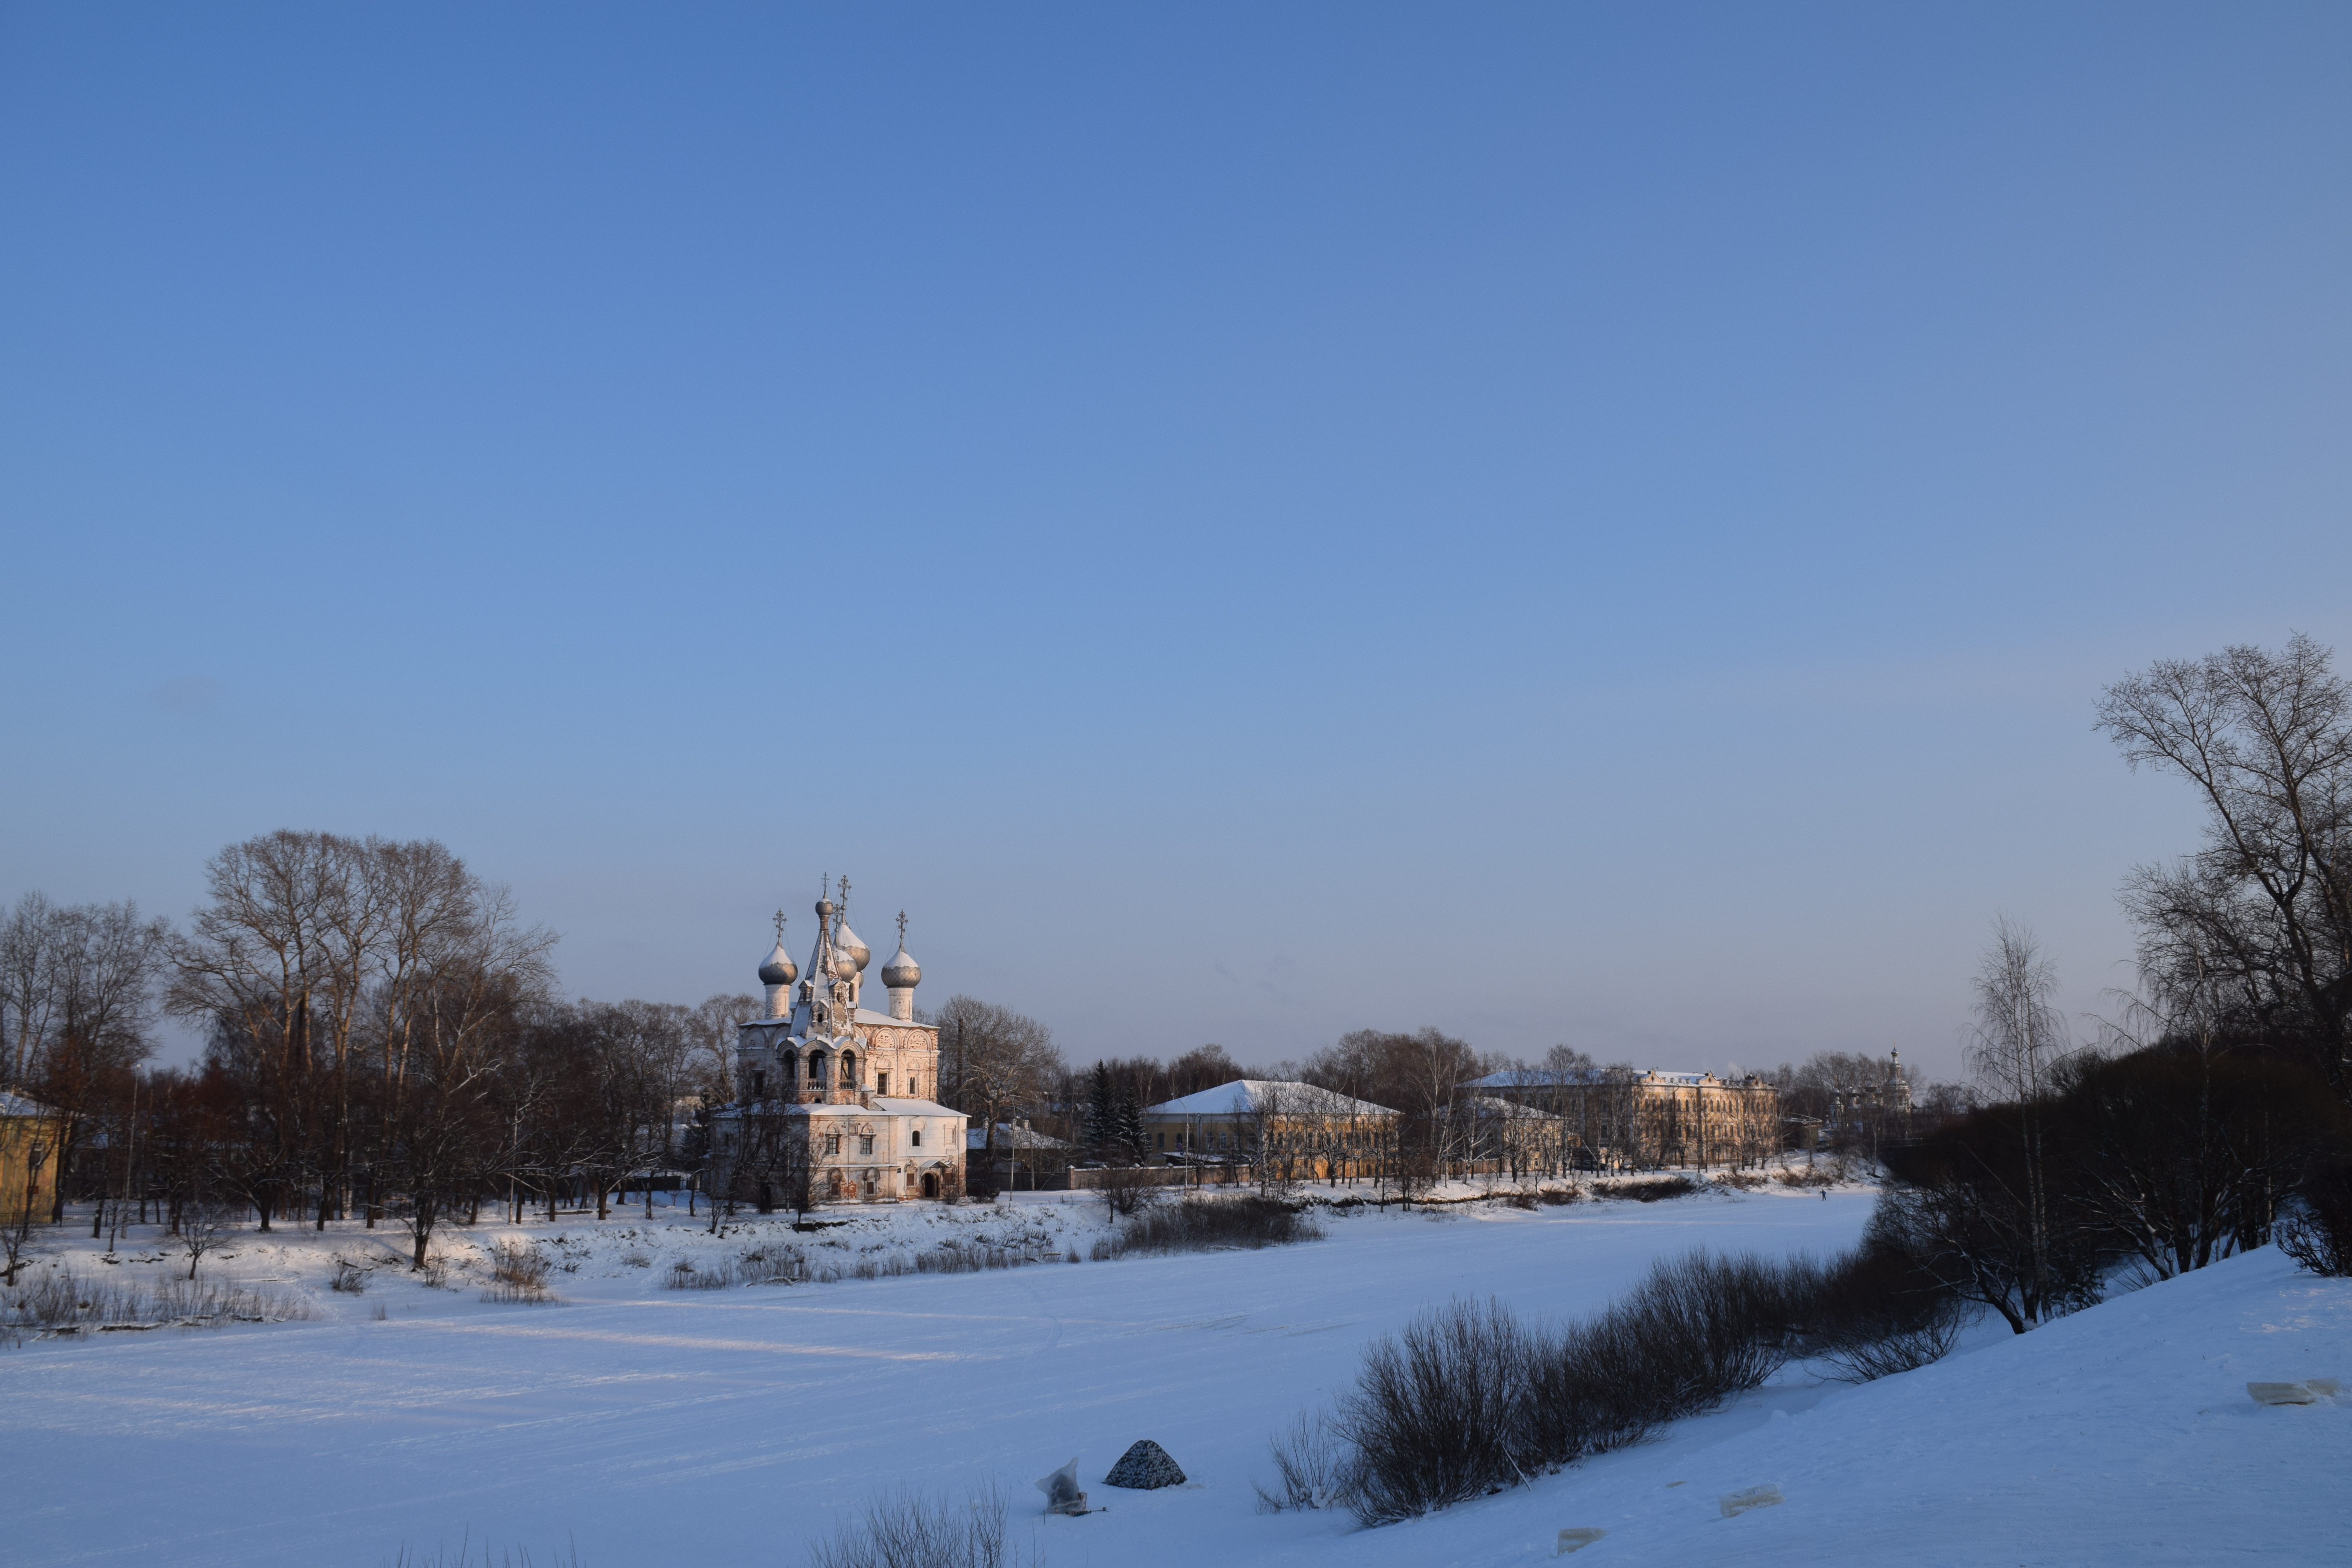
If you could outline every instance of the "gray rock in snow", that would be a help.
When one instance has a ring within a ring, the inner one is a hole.
[[[1143,1438],[1131,1446],[1105,1478],[1107,1484],[1131,1489],[1152,1489],[1183,1484],[1187,1479],[1175,1461],[1154,1441]]]

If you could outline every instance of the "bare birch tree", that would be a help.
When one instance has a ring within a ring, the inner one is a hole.
[[[2057,1071],[2070,1054],[2065,1019],[2055,1000],[2058,985],[2055,969],[2029,929],[2004,917],[1999,920],[1974,981],[1973,1020],[1965,1044],[1970,1066],[1988,1089],[2013,1108],[2024,1187],[2020,1205],[2032,1270],[2028,1301],[2049,1300],[2053,1295],[2051,1211],[2044,1142],[2047,1104]]]

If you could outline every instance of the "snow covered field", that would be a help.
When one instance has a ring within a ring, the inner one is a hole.
[[[447,1233],[453,1257],[507,1235],[546,1238],[561,1305],[485,1305],[478,1268],[454,1268],[441,1290],[386,1267],[358,1297],[326,1290],[333,1257],[389,1258],[397,1233],[238,1237],[206,1273],[304,1292],[320,1316],[310,1322],[35,1342],[0,1354],[0,1461],[9,1480],[0,1563],[376,1565],[405,1544],[527,1546],[541,1563],[570,1543],[585,1568],[797,1563],[804,1542],[857,1503],[898,1487],[955,1492],[994,1480],[1054,1568],[1140,1563],[1506,1564],[1549,1561],[1562,1527],[1606,1529],[1583,1563],[2106,1563],[2352,1561],[2352,1401],[2258,1409],[2245,1382],[2352,1374],[2352,1283],[2301,1276],[2270,1249],[2112,1302],[2022,1338],[1980,1331],[1943,1364],[1857,1388],[1816,1384],[1798,1371],[1727,1412],[1681,1424],[1658,1441],[1435,1517],[1364,1532],[1343,1514],[1257,1514],[1268,1433],[1349,1382],[1364,1342],[1454,1294],[1496,1295],[1527,1315],[1583,1315],[1636,1279],[1652,1258],[1696,1247],[1830,1252],[1857,1237],[1873,1195],[1762,1191],[1743,1196],[1334,1218],[1328,1239],[1289,1248],[705,1292],[660,1288],[678,1256],[710,1261],[765,1239],[818,1243],[812,1258],[879,1258],[950,1234],[1046,1237],[1084,1255],[1101,1226],[1099,1207],[1045,1194],[989,1208],[888,1210],[812,1238],[757,1222],[723,1240],[642,1216]],[[1099,1478],[1130,1441],[1151,1436],[1178,1458],[1193,1484],[1148,1494],[1106,1489]],[[1076,1453],[1098,1514],[1035,1520],[1032,1480]],[[1763,1482],[1782,1487],[1786,1504],[1723,1520],[1717,1495]]]

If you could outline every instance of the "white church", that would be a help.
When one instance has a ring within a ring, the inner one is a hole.
[[[731,1183],[740,1199],[791,1207],[804,1179],[809,1205],[952,1199],[963,1192],[965,1117],[936,1101],[939,1047],[937,1027],[914,1019],[914,995],[921,970],[905,948],[906,916],[899,915],[899,949],[881,971],[888,1011],[877,1013],[861,1005],[863,981],[872,952],[847,923],[848,880],[844,878],[838,904],[824,897],[814,905],[819,927],[805,972],[794,965],[782,942],[784,918],[778,913],[776,944],[758,973],[765,990],[764,1016],[740,1023],[734,1072],[736,1100],[712,1117],[715,1194]]]

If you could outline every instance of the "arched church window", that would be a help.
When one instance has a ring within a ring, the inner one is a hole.
[[[766,1090],[766,1073],[762,1070],[755,1069],[752,1074],[752,1089],[754,1098],[764,1098]]]
[[[855,1053],[845,1050],[840,1057],[840,1075],[842,1086],[845,1089],[855,1089],[858,1086],[857,1063]]]

